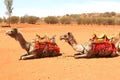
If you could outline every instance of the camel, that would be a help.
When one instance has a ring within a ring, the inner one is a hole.
[[[95,46],[95,43],[98,44],[95,42],[94,44],[93,41],[90,39],[89,41],[82,45],[83,44],[78,44],[75,39],[72,33],[70,32],[69,32],[65,34],[61,36],[60,35],[60,40],[65,40],[65,42],[67,42],[74,50],[78,52],[77,54],[74,54],[74,58],[85,58],[100,57],[113,57],[118,56],[118,52],[120,52],[120,34],[119,37],[113,37],[112,40],[108,40],[111,41],[111,45],[110,43],[109,45],[106,49],[105,47],[107,47],[105,45],[101,43],[103,45],[99,45],[103,47],[104,48],[94,51],[96,50],[93,50],[93,46]],[[102,39],[104,42],[104,39],[109,39],[105,36],[107,35],[105,35],[101,38],[104,38]],[[96,36],[95,34],[95,38],[98,38]],[[107,49],[109,50],[104,50]],[[107,43],[106,45],[108,45]],[[94,48],[97,49],[95,47]]]
[[[117,54],[118,53],[120,52],[120,32],[118,33],[114,36],[111,38],[111,43],[112,41],[113,45],[114,43],[117,50]]]
[[[23,49],[26,50],[27,53],[21,56],[20,59],[21,60],[32,59],[36,58],[49,57],[60,56],[61,54],[59,52],[59,48],[55,42],[55,36],[53,36],[52,38],[48,38],[52,41],[51,42],[48,42],[44,40],[48,40],[44,38],[39,41],[42,41],[42,43],[37,40],[39,39],[32,40],[31,42],[27,42],[24,38],[21,32],[16,28],[12,28],[12,29],[7,31],[6,34],[11,37],[18,41]],[[48,50],[50,46],[51,50]],[[49,45],[47,44],[49,43]],[[43,42],[44,41],[46,42]]]

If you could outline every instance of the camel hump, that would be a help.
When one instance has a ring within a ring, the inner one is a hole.
[[[102,35],[98,37],[96,34],[93,34],[92,42],[95,43],[106,43],[107,40],[109,40],[106,34],[104,32]]]

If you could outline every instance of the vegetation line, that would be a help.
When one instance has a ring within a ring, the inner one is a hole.
[[[71,23],[80,24],[85,24],[89,25],[90,24],[105,25],[120,25],[120,13],[110,12],[106,12],[104,13],[91,13],[75,14],[67,14],[63,16],[50,16],[42,18],[36,16],[32,16],[26,15],[20,17],[18,16],[11,16],[10,23],[11,21],[11,24],[19,23],[23,23],[36,24],[46,23],[49,24],[73,24]],[[9,23],[9,18],[8,18],[2,17],[4,18],[0,18],[0,23]]]

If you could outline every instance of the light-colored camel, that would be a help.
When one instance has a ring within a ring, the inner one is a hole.
[[[116,34],[111,38],[111,41],[115,46],[117,50],[118,54],[120,51],[120,32]]]
[[[60,40],[65,40],[71,47],[72,45],[72,48],[76,51],[80,53],[75,54],[74,57],[77,58],[83,58],[98,57],[109,57],[109,56],[113,57],[119,55],[117,53],[119,52],[114,52],[110,50],[109,52],[109,50],[105,52],[103,50],[103,52],[99,50],[100,51],[95,52],[92,50],[93,42],[90,40],[85,44],[84,45],[80,44],[77,43],[72,33],[70,32],[67,33],[67,34],[60,36]],[[114,45],[116,45],[117,51],[120,51],[120,34],[119,37],[115,37],[117,38],[113,37],[112,40],[109,40],[113,42],[114,40],[114,44],[112,42],[111,45],[107,48],[111,47],[109,48],[114,47],[116,47]]]
[[[12,28],[12,29],[7,31],[6,34],[18,41],[20,43],[21,47],[27,51],[28,52],[20,57],[21,60],[30,59],[42,57],[50,57],[57,56],[61,55],[61,54],[57,52],[54,50],[53,50],[49,52],[48,53],[46,49],[48,48],[48,47],[46,42],[42,43],[43,45],[41,46],[45,46],[43,48],[45,49],[42,50],[38,49],[37,51],[36,48],[36,42],[37,42],[39,41],[33,40],[35,41],[28,42],[24,39],[23,35],[19,32],[17,28]],[[51,38],[49,39],[53,42],[50,42],[55,44],[52,44],[52,47],[57,46],[58,50],[59,48],[55,42],[54,43],[55,39],[55,36],[54,36]],[[39,43],[37,44],[37,48],[40,47]],[[46,39],[45,40],[43,39],[42,41],[45,41]]]

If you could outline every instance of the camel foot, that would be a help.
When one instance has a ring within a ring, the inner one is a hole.
[[[34,59],[36,55],[32,54],[28,55],[29,54],[25,55],[22,55],[19,60],[25,60],[30,59]]]
[[[28,53],[24,53],[26,54],[21,55],[19,59],[20,60],[22,60],[22,56],[23,57],[28,55]]]

